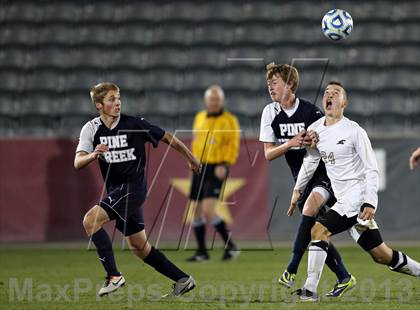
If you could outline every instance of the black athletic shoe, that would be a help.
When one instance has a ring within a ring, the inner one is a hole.
[[[292,292],[291,294],[299,296],[300,301],[303,302],[317,302],[320,300],[318,295],[314,292],[308,290],[304,288],[303,288]]]
[[[201,262],[208,261],[209,259],[209,255],[207,253],[197,252],[196,254],[191,257],[187,259],[187,262]]]
[[[239,256],[241,251],[240,250],[237,246],[233,246],[233,247],[228,248],[224,250],[224,255],[223,253],[222,260],[224,261],[228,261],[236,258]]]
[[[187,277],[189,278],[185,278],[181,279],[172,285],[172,289],[170,293],[163,295],[162,298],[175,297],[179,297],[185,294],[195,288],[196,284],[196,283],[192,276]]]

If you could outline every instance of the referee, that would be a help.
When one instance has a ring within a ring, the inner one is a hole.
[[[229,169],[231,165],[235,164],[238,156],[240,140],[240,130],[237,118],[231,113],[224,109],[224,93],[222,88],[217,85],[212,85],[205,91],[204,98],[206,109],[197,113],[194,120],[193,130],[192,153],[201,160],[203,166],[200,174],[193,174],[190,195],[190,207],[195,211],[192,225],[194,229],[198,247],[195,255],[189,258],[188,261],[193,262],[207,261],[209,258],[205,243],[206,222],[210,222],[222,238],[225,244],[222,260],[229,260],[237,256],[240,252],[237,246],[233,242],[230,234],[223,219],[218,216],[215,211],[216,205],[223,194],[223,187],[229,173]]]

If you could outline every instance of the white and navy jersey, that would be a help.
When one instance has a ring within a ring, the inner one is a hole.
[[[159,141],[164,137],[165,131],[159,127],[148,123],[144,118],[129,116],[121,114],[120,118],[113,125],[111,129],[106,126],[98,116],[85,124],[81,130],[80,137],[76,152],[83,152],[92,153],[98,144],[106,144],[110,150],[98,159],[102,175],[106,183],[107,189],[126,183],[140,183],[145,182],[144,177],[144,170],[146,159],[145,145],[148,141],[156,148]]]
[[[305,100],[296,97],[296,102],[294,108],[290,110],[284,110],[279,103],[275,102],[269,104],[264,108],[261,119],[260,135],[259,140],[266,143],[278,143],[282,144],[287,142],[303,130],[308,128],[313,123],[323,116],[323,113],[313,104]],[[291,149],[285,153],[286,160],[290,168],[295,181],[296,180],[306,152],[305,147]]]
[[[379,181],[379,173],[376,158],[369,139],[365,130],[360,127],[356,122],[351,121],[345,117],[333,125],[325,126],[325,116],[310,126],[309,129],[315,130],[319,135],[319,141],[315,149],[309,149],[305,159],[295,187],[297,189],[303,189],[314,171],[321,158],[324,163],[337,200],[344,199],[346,194],[360,188],[362,203],[365,202],[377,207],[378,197],[377,193]],[[357,214],[359,210],[338,210],[345,214]]]

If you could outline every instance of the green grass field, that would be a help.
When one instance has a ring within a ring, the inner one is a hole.
[[[283,248],[272,251],[243,251],[240,257],[234,262],[222,263],[220,259],[222,251],[211,251],[212,261],[198,264],[188,264],[183,260],[193,253],[189,251],[165,251],[168,257],[196,278],[198,286],[183,298],[175,300],[160,300],[159,296],[169,291],[171,282],[137,259],[128,251],[117,250],[116,255],[119,268],[126,277],[127,285],[117,293],[100,299],[96,297],[97,286],[103,283],[103,272],[95,252],[79,248],[66,248],[1,246],[0,251],[0,309],[161,309],[277,309],[281,308],[302,309],[338,309],[409,309],[419,309],[420,299],[420,279],[415,278],[388,271],[386,267],[377,265],[370,260],[369,256],[356,247],[345,247],[341,249],[348,268],[357,277],[358,285],[353,291],[339,300],[322,300],[320,304],[307,304],[297,303],[290,294],[290,290],[277,286],[275,279],[284,268],[289,258],[289,248]],[[333,274],[325,267],[319,290],[320,295],[326,292],[332,287],[334,281]],[[306,254],[296,283],[296,288],[302,285],[306,272]],[[420,249],[412,247],[400,248],[413,258],[420,259]]]

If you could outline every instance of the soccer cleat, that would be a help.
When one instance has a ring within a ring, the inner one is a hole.
[[[315,293],[304,288],[300,289],[299,289],[291,293],[299,296],[299,300],[302,302],[317,302],[320,300],[318,295]]]
[[[172,291],[169,293],[162,296],[162,298],[175,297],[179,297],[185,294],[195,288],[196,284],[196,283],[192,276],[187,277],[189,278],[182,278],[172,285]]]
[[[291,288],[293,285],[295,280],[296,274],[290,273],[289,273],[286,269],[280,277],[279,276],[278,282],[279,284],[284,286],[288,288]]]
[[[109,294],[115,291],[119,288],[125,285],[125,278],[121,275],[119,276],[107,276],[103,286],[99,291],[98,294],[101,297],[105,295]]]
[[[241,252],[239,248],[235,246],[233,246],[233,247],[225,249],[222,258],[223,261],[228,261],[236,258],[239,256]]]
[[[328,297],[340,297],[344,295],[344,293],[348,292],[349,291],[355,287],[357,282],[355,277],[352,274],[350,278],[347,282],[341,283],[337,281],[337,282],[332,290],[325,295]]]
[[[201,262],[208,261],[209,259],[209,255],[207,253],[197,252],[196,254],[191,257],[187,259],[187,262]]]

